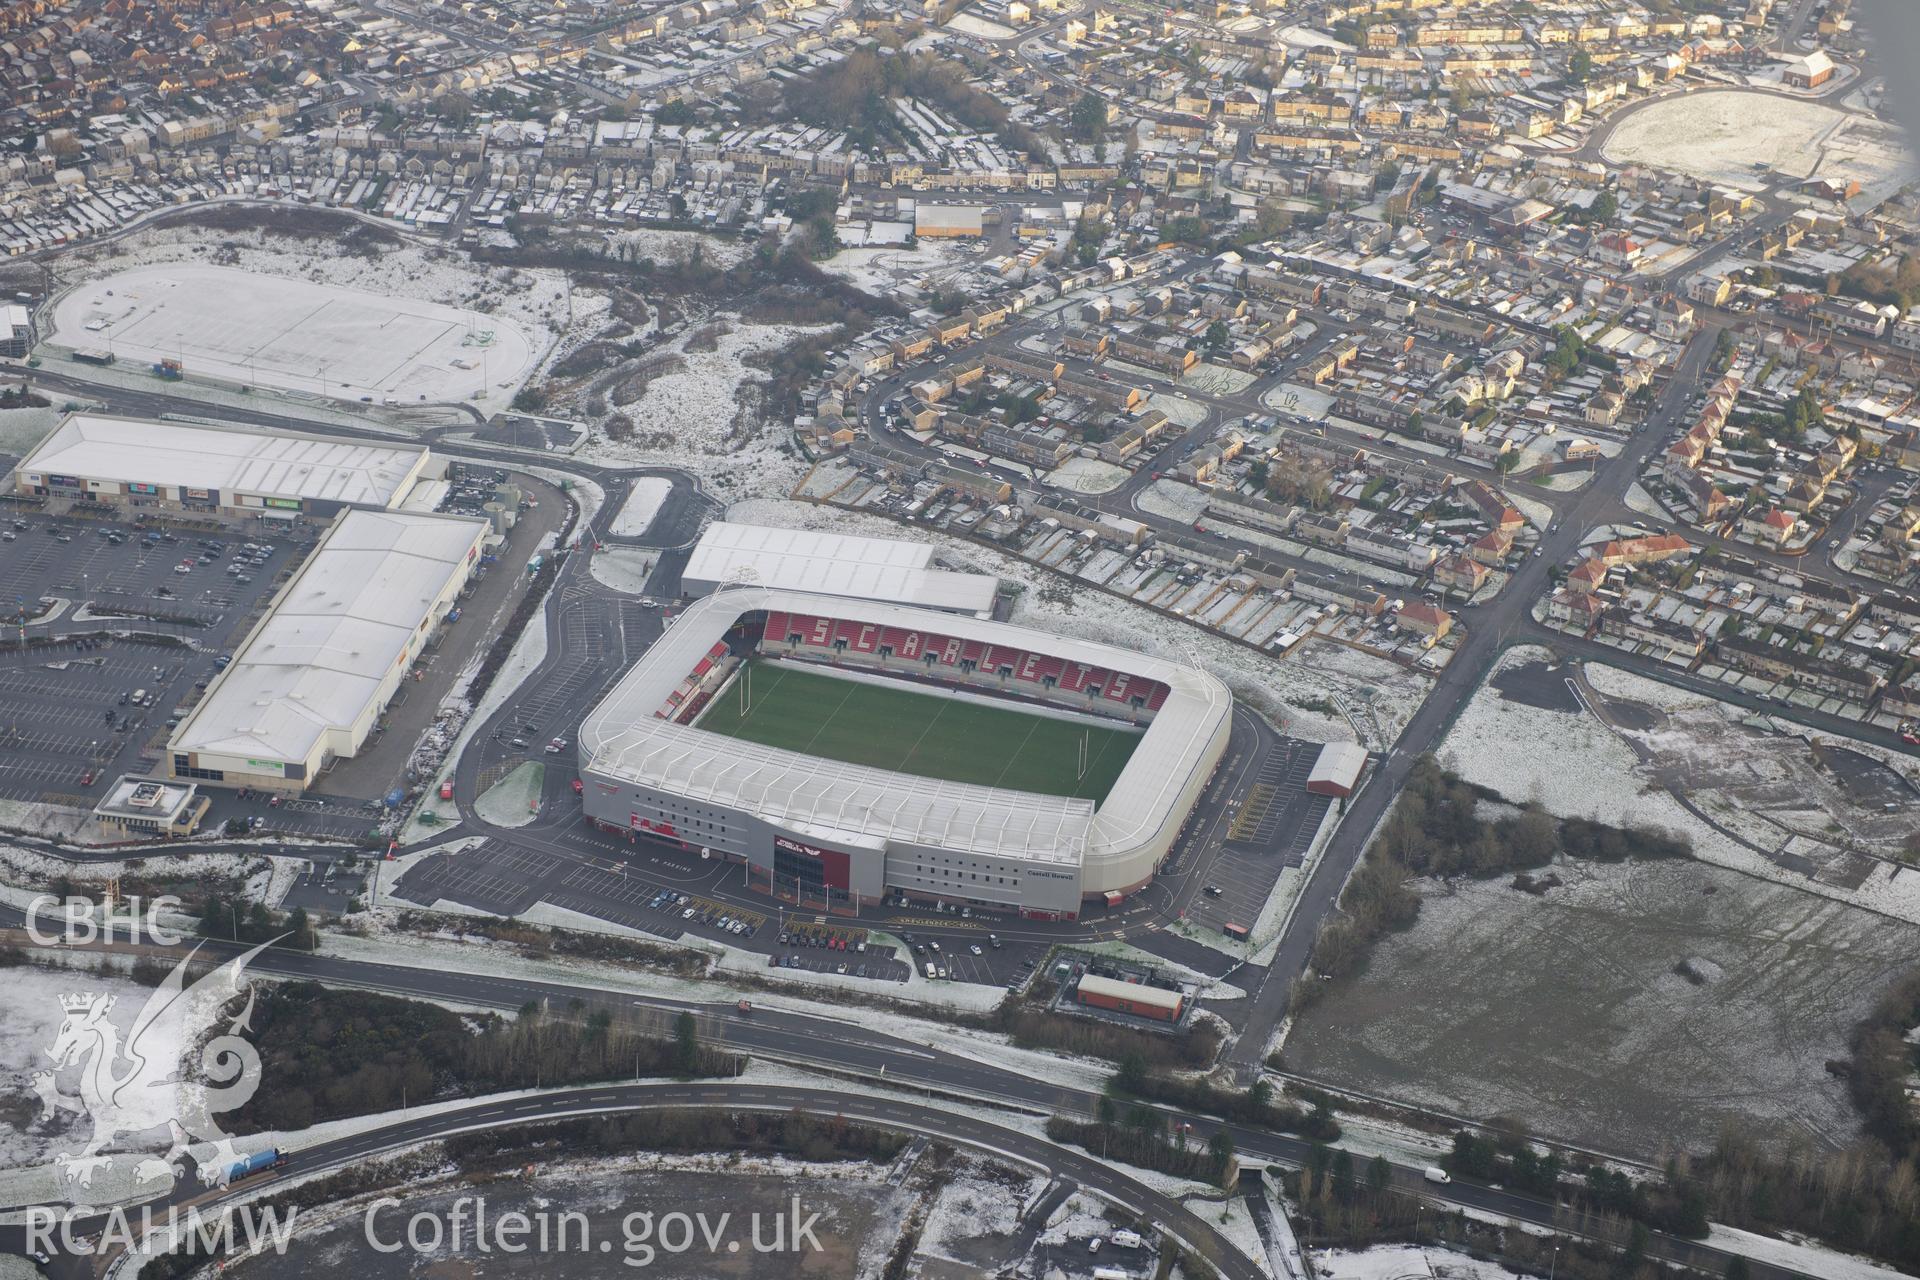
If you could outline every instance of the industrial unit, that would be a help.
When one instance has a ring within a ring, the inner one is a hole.
[[[1090,973],[1080,976],[1076,988],[1078,1002],[1088,1006],[1171,1023],[1179,1021],[1185,1009],[1185,997],[1179,992],[1135,982],[1125,982]]]
[[[286,790],[304,790],[335,759],[352,757],[362,748],[394,694],[475,571],[491,527],[485,519],[354,509],[342,514],[210,685],[203,699],[174,730],[166,747],[169,776],[234,786]]]
[[[1085,898],[1118,899],[1152,880],[1227,747],[1233,702],[1224,684],[1196,668],[1127,651],[977,618],[868,600],[735,586],[693,604],[585,720],[578,734],[585,814],[606,830],[666,840],[748,864],[750,885],[853,907],[896,895],[1006,910],[1041,919],[1076,918]],[[861,680],[899,680],[955,698],[1016,698],[1094,720],[1093,711],[1146,728],[1103,802],[929,778],[776,748],[698,728],[700,709],[727,697],[726,664],[768,650]]]
[[[15,473],[16,492],[47,498],[291,520],[301,515],[328,517],[350,506],[394,509],[404,504],[416,485],[446,469],[425,446],[355,441],[259,429],[72,413],[21,461]]]
[[[1311,793],[1341,798],[1351,795],[1368,760],[1368,751],[1356,742],[1331,742],[1323,746],[1314,763],[1305,788]]]

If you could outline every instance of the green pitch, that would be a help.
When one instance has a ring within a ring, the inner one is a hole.
[[[807,672],[787,663],[752,663],[751,701],[742,715],[741,676],[710,704],[697,724],[700,729],[796,752],[936,779],[1103,801],[1141,737],[1141,730],[1095,727],[1019,710],[921,692],[911,686],[887,687]],[[1079,778],[1077,762],[1083,737],[1087,742],[1088,771]]]

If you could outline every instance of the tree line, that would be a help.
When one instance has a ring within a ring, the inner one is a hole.
[[[741,1070],[742,1059],[702,1044],[694,1025],[657,1026],[652,1019],[616,1025],[610,1013],[573,1008],[557,1012],[531,1004],[511,1020],[495,1015],[461,1015],[435,1005],[375,993],[331,989],[306,981],[259,986],[255,991],[251,1038],[262,1060],[262,1087],[236,1117],[238,1130],[300,1129],[329,1120],[390,1110],[449,1097],[465,1097],[504,1090],[645,1077],[733,1076]]]
[[[824,1116],[801,1109],[781,1113],[739,1112],[693,1108],[677,1108],[569,1119],[551,1123],[461,1135],[446,1141],[447,1153],[464,1168],[476,1169],[501,1159],[518,1165],[541,1158],[577,1158],[583,1155],[647,1151],[667,1153],[731,1152],[752,1155],[784,1155],[811,1162],[848,1161],[890,1162],[908,1143],[903,1135],[836,1116]]]
[[[1430,753],[1415,761],[1409,780],[1340,898],[1341,915],[1323,926],[1312,951],[1311,969],[1328,980],[1357,971],[1375,944],[1387,934],[1411,928],[1418,918],[1421,898],[1409,882],[1420,877],[1488,877],[1543,867],[1561,855],[1606,861],[1690,857],[1691,844],[1684,836],[1647,826],[1619,827],[1582,818],[1557,819],[1536,802],[1523,805],[1516,812],[1489,819],[1480,813],[1482,802],[1500,802],[1496,793],[1475,786],[1444,769]],[[1308,975],[1295,982],[1296,1008],[1316,998],[1325,984]]]

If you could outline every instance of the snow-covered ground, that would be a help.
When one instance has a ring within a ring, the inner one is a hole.
[[[1727,1123],[1779,1147],[1808,1141],[1843,1148],[1858,1136],[1860,1117],[1827,1062],[1845,1056],[1848,1034],[1910,961],[1920,928],[1701,863],[1680,860],[1605,864],[1563,860],[1546,869],[1560,882],[1539,895],[1518,891],[1504,878],[1417,883],[1423,903],[1415,926],[1376,943],[1365,968],[1299,1015],[1285,1046],[1289,1067],[1302,1075],[1454,1115],[1514,1115],[1542,1135],[1646,1161],[1673,1150],[1705,1150]]]
[[[673,490],[673,482],[666,477],[646,476],[633,481],[628,499],[610,524],[610,532],[615,536],[641,537],[648,531]]]
[[[962,1156],[951,1181],[940,1189],[921,1230],[919,1251],[967,1263],[977,1256],[975,1249],[987,1237],[1007,1238],[1016,1232],[1023,1209],[1049,1183],[1046,1176],[1022,1172],[1015,1174],[987,1164],[976,1156]]]
[[[1207,495],[1204,490],[1183,482],[1163,479],[1153,481],[1135,496],[1134,502],[1139,509],[1153,515],[1189,523],[1201,520],[1205,514]]]
[[[993,22],[970,13],[960,13],[948,21],[947,27],[953,30],[994,40],[1004,40],[1016,34],[1014,30],[1001,24]]]
[[[615,247],[616,255],[636,260],[649,259],[656,263],[686,263],[697,257],[708,265],[723,268],[731,267],[746,259],[749,252],[748,244],[736,238],[706,235],[695,232],[652,228],[625,228],[606,233],[606,242]]]
[[[493,409],[502,408],[531,368],[536,354],[527,335],[508,322],[420,299],[216,266],[177,264],[120,271],[68,291],[52,310],[51,338],[69,347],[108,345],[120,357],[144,364],[179,357],[190,374],[347,399],[444,402],[466,400]]]
[[[1075,456],[1047,475],[1044,482],[1057,488],[1080,494],[1104,494],[1119,488],[1132,474],[1124,468],[1093,458]]]
[[[877,296],[888,296],[904,282],[924,275],[935,282],[944,282],[949,275],[972,271],[978,263],[957,247],[921,240],[914,248],[884,247],[844,249],[819,265],[821,269],[846,281],[855,287]]]
[[[706,475],[708,485],[719,494],[787,493],[804,472],[804,463],[792,449],[788,425],[761,419],[756,410],[744,409],[739,394],[744,384],[765,382],[767,374],[746,364],[748,357],[781,350],[815,330],[797,326],[747,324],[732,316],[715,316],[732,327],[715,336],[713,351],[685,350],[686,341],[699,327],[692,328],[665,351],[678,357],[678,366],[651,379],[637,399],[610,407],[633,423],[633,438],[617,441],[597,432],[577,454],[581,459],[609,466],[630,466],[661,462],[690,465]]]
[[[225,853],[201,852],[168,856],[162,864],[145,863],[143,856],[156,846],[129,848],[123,860],[72,862],[51,854],[7,844],[0,844],[0,899],[21,906],[64,880],[83,885],[100,885],[117,878],[167,878],[205,883],[238,882],[250,899],[273,901],[296,877],[305,859],[248,852]],[[282,843],[276,840],[254,843]]]
[[[54,404],[44,407],[0,409],[0,454],[23,456],[39,443],[61,418],[60,405],[65,401],[57,399]]]
[[[534,761],[524,761],[477,799],[473,808],[480,818],[495,826],[510,828],[526,825],[538,815],[538,803],[545,774],[545,764]]]
[[[1672,96],[1625,117],[1607,139],[1602,152],[1611,162],[1666,167],[1701,178],[1756,189],[1769,178],[1757,165],[1792,178],[1856,179],[1869,189],[1898,184],[1912,177],[1912,160],[1899,141],[1898,130],[1890,124],[1782,94],[1756,90],[1712,90]]]
[[[0,831],[9,831],[77,845],[106,843],[120,838],[119,833],[103,831],[93,822],[91,810],[24,800],[0,799]]]
[[[592,552],[589,567],[590,574],[603,585],[617,592],[634,595],[644,594],[655,564],[655,554],[641,549],[610,546],[604,550]]]
[[[1714,1224],[1705,1243],[1710,1247],[1738,1253],[1788,1271],[1829,1280],[1891,1280],[1903,1274],[1866,1259],[1844,1254],[1821,1246],[1780,1239]]]
[[[1382,1245],[1363,1250],[1313,1250],[1312,1254],[1316,1275],[1325,1280],[1418,1280],[1427,1276],[1440,1280],[1521,1280],[1520,1275],[1497,1264],[1475,1260],[1468,1255],[1437,1247],[1405,1245]]]
[[[486,378],[480,408],[501,410],[569,323],[569,285],[561,272],[479,267],[459,254],[437,254],[406,242],[367,256],[340,253],[324,240],[305,241],[253,231],[211,233],[189,225],[145,230],[63,259],[59,275],[74,286],[54,307],[57,343],[74,346],[108,346],[108,331],[86,327],[94,319],[113,318],[111,345],[121,356],[184,356],[189,380],[197,372],[237,382],[286,388],[291,395],[347,399],[472,400]],[[469,321],[476,335],[493,332],[490,348],[467,343]],[[454,368],[453,360],[470,361],[471,369]]]
[[[58,1091],[70,1097],[80,1093],[80,1076],[90,1058],[82,1055],[72,1066],[59,1067],[48,1054],[66,1018],[61,999],[70,995],[97,994],[112,998],[106,1016],[129,1051],[136,1046],[127,1039],[154,991],[117,973],[118,962],[108,960],[99,969],[35,964],[15,966],[6,971],[7,998],[0,1001],[0,1102],[9,1116],[25,1122],[0,1124],[0,1204],[20,1203],[15,1194],[24,1191],[30,1199],[55,1185],[56,1176],[48,1166],[57,1154],[78,1154],[92,1132],[87,1114],[43,1109],[36,1092],[35,1075],[52,1070]],[[179,1016],[155,1017],[136,1043],[139,1053],[150,1060],[191,1066],[190,1049],[212,1025],[226,992],[192,994],[175,1006]],[[164,1114],[154,1111],[155,1128],[122,1137],[115,1146],[122,1151],[165,1151],[168,1140]],[[105,1201],[122,1181],[130,1190],[133,1159],[117,1159],[88,1190]],[[174,1104],[174,1114],[185,1114],[184,1103]]]
[[[1557,815],[1586,817],[1609,823],[1652,825],[1687,835],[1696,857],[1719,866],[1913,922],[1920,922],[1920,875],[1894,875],[1892,866],[1881,866],[1856,890],[1784,869],[1694,815],[1643,770],[1633,749],[1594,715],[1539,708],[1503,697],[1490,681],[1478,691],[1440,745],[1440,760],[1467,780],[1492,788],[1515,802],[1537,800]],[[1632,685],[1598,663],[1588,668],[1616,689],[1634,688],[1655,707],[1699,705],[1699,696],[1643,679]],[[1522,645],[1505,653],[1493,674],[1533,662],[1551,662],[1551,655],[1544,649]]]

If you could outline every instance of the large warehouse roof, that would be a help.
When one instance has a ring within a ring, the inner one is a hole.
[[[736,586],[693,604],[583,722],[579,735],[585,766],[608,776],[725,806],[847,843],[888,840],[1070,865],[1125,854],[1159,833],[1170,812],[1231,710],[1231,696],[1220,682],[1195,668],[1094,643],[975,618],[933,613],[887,603]],[[926,631],[1044,653],[1164,683],[1170,691],[1100,808],[1076,799],[943,781],[847,764],[746,742],[657,718],[654,713],[743,612],[781,610]]]
[[[933,548],[926,543],[718,522],[707,526],[681,577],[701,591],[732,583],[887,601],[957,612],[988,614],[993,606],[999,582],[990,575],[959,573],[932,567]]]
[[[429,609],[453,577],[466,571],[469,553],[489,525],[480,519],[353,510],[336,523],[206,693],[206,697],[175,730],[168,746],[171,752],[208,752],[286,762],[305,761],[324,732],[352,727],[377,696],[382,681],[420,631]]]
[[[261,430],[75,413],[70,415],[19,464],[19,470],[110,481],[217,490],[224,496],[236,493],[388,507],[403,498],[428,454],[425,446],[364,442]]]

